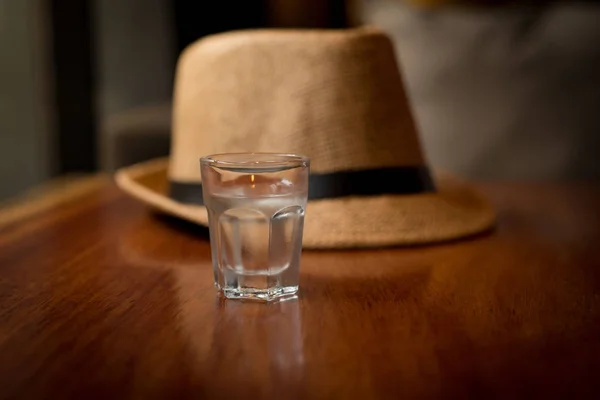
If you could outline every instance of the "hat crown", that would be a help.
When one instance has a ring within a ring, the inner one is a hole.
[[[383,32],[369,28],[345,30],[261,30],[230,32],[201,39],[187,48],[179,60],[175,86],[172,149],[170,164],[170,178],[179,181],[196,181],[200,178],[198,157],[210,154],[228,152],[271,152],[304,154],[311,158],[311,170],[318,173],[399,166],[416,166],[424,163],[420,145],[391,42]]]

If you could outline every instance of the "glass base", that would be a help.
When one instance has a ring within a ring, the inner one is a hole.
[[[290,286],[286,287],[280,287],[267,289],[245,288],[220,288],[220,292],[228,299],[237,299],[259,301],[263,302],[282,301],[296,297],[298,290],[298,286]]]

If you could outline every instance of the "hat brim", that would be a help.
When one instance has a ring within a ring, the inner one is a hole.
[[[306,212],[303,240],[303,247],[317,249],[351,248],[427,244],[462,238],[487,230],[494,225],[495,213],[488,201],[471,186],[449,175],[444,174],[435,176],[437,192],[407,195],[387,195],[367,197],[351,197],[309,201]],[[115,177],[117,185],[128,194],[163,212],[205,226],[209,225],[205,206],[181,204],[168,196],[168,159],[156,159],[117,170]]]

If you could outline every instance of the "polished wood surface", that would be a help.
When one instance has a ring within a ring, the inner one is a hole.
[[[0,398],[4,399],[293,398],[491,398],[540,397],[561,398],[600,398],[600,189],[582,185],[489,185],[481,187],[499,209],[499,223],[496,231],[465,241],[413,248],[340,252],[304,252],[302,263],[300,298],[274,305],[219,300],[213,287],[206,230],[150,213],[145,206],[125,196],[109,182],[83,196],[0,227]]]

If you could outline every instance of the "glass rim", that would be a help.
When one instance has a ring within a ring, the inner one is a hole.
[[[275,167],[286,167],[291,168],[304,166],[308,166],[310,161],[308,157],[298,154],[292,153],[248,152],[234,152],[230,153],[218,153],[200,157],[201,164],[217,167],[242,169],[246,168],[259,169],[263,168],[267,169]]]

